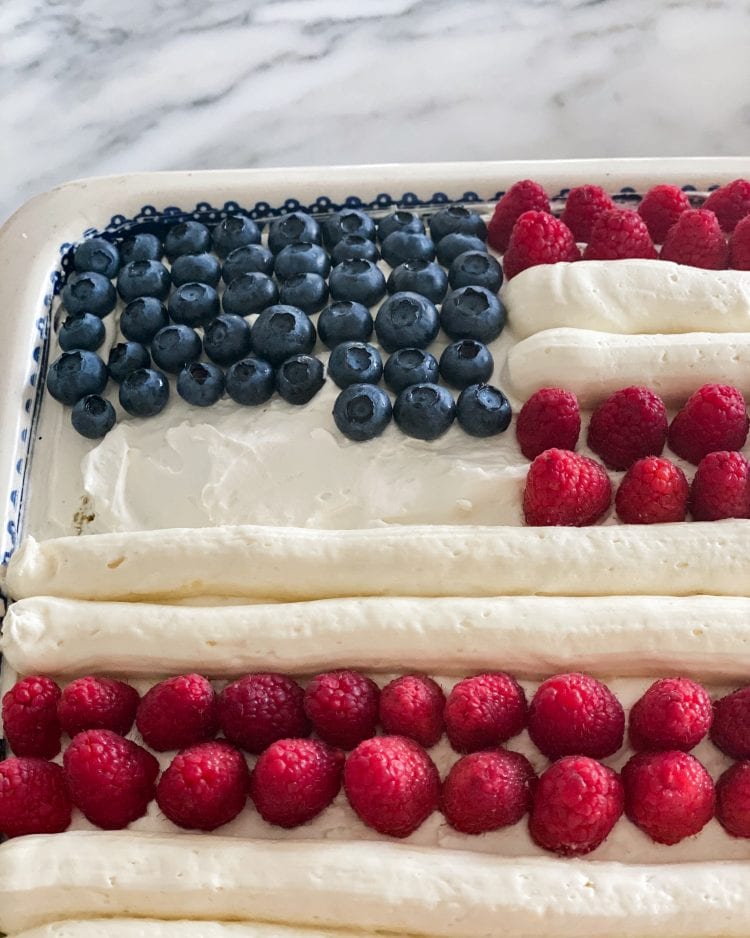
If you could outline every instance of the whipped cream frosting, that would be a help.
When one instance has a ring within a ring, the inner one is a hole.
[[[108,918],[58,922],[21,932],[16,938],[101,938],[104,932],[107,938],[368,938],[375,935],[371,932],[334,930],[253,923],[228,923],[187,920],[169,921],[150,919]],[[381,938],[388,938],[381,932]]]

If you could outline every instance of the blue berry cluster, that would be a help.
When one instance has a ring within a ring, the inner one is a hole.
[[[345,209],[320,220],[299,211],[271,220],[264,240],[259,226],[247,216],[231,215],[211,230],[197,220],[170,226],[163,239],[152,233],[140,233],[115,243],[96,236],[75,247],[72,272],[61,294],[67,316],[58,333],[62,353],[49,368],[46,385],[52,397],[71,407],[73,427],[92,440],[103,436],[116,424],[116,409],[103,395],[109,381],[116,383],[120,407],[131,416],[146,417],[159,413],[168,404],[171,374],[178,394],[191,405],[207,407],[226,395],[241,405],[260,405],[277,393],[290,404],[307,404],[324,385],[326,368],[314,352],[318,338],[331,350],[326,373],[341,390],[333,410],[335,424],[346,437],[360,442],[380,435],[392,418],[406,434],[429,441],[442,435],[455,420],[474,436],[488,436],[506,430],[512,414],[503,392],[486,384],[495,366],[487,345],[504,329],[505,311],[497,295],[502,282],[501,267],[485,248],[486,228],[479,214],[451,205],[429,217],[429,235],[421,218],[411,211],[398,210],[377,221],[361,210]],[[104,319],[115,309],[119,298],[124,303],[119,322],[122,338],[110,350],[106,363],[97,353],[105,339]],[[427,349],[442,328],[452,341],[437,360]],[[381,256],[392,269],[387,279],[377,264]],[[387,361],[370,341],[374,333]],[[394,404],[380,382],[396,395]],[[448,386],[460,392],[456,402]]]

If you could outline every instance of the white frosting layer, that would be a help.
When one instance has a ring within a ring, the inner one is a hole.
[[[169,921],[149,919],[119,918],[97,919],[63,921],[41,926],[17,935],[17,938],[100,938],[104,935],[108,938],[367,938],[374,933],[358,931],[325,930],[246,922],[240,923],[228,923],[188,920]]]

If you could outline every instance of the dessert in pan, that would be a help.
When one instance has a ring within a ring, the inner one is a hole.
[[[6,572],[9,607],[3,630],[3,723],[9,757],[0,767],[0,926],[10,935],[49,936],[118,935],[452,935],[741,935],[747,933],[745,890],[750,854],[750,559],[750,467],[746,455],[750,377],[750,183],[722,175],[695,190],[666,172],[635,191],[609,188],[602,172],[585,181],[579,170],[567,190],[504,174],[497,199],[436,206],[293,208],[262,222],[238,210],[207,223],[154,216],[142,229],[96,233],[71,248],[53,326],[20,542]]]

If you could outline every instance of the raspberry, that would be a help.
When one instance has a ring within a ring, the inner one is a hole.
[[[531,461],[547,449],[556,448],[566,450],[575,450],[580,432],[581,422],[578,402],[574,394],[559,388],[543,388],[536,392],[524,403],[519,414],[516,426],[516,435],[522,454]]]
[[[106,678],[88,676],[74,680],[64,688],[58,708],[58,714],[62,728],[71,738],[86,729],[108,729],[122,736],[126,735],[132,728],[140,698],[137,690],[126,683]]]
[[[305,714],[303,705],[304,693],[301,687],[292,679],[279,674],[269,673],[257,673],[245,676],[225,687],[218,697],[218,714],[220,727],[227,740],[236,746],[254,754],[260,753],[277,740],[292,737],[307,737],[311,731],[311,725]]]
[[[649,456],[634,463],[621,481],[615,497],[615,507],[621,521],[628,524],[652,524],[684,521],[687,513],[689,493],[689,484],[683,471],[668,460],[653,456]]]
[[[736,226],[730,238],[729,245],[729,255],[728,264],[730,268],[740,270],[750,270],[750,216],[746,216]]]
[[[76,735],[64,753],[63,764],[72,801],[92,823],[106,830],[121,829],[146,813],[148,805],[155,795],[155,784],[159,771],[158,761],[153,755],[137,744],[105,729],[85,730]]]
[[[156,798],[159,807],[168,819],[178,826],[185,828],[212,831],[234,819],[244,808],[249,785],[249,774],[244,757],[237,749],[222,741],[208,741],[188,748],[177,754],[163,774],[157,787]]]
[[[690,210],[691,205],[687,194],[677,187],[672,185],[661,184],[653,187],[645,195],[639,205],[637,210],[644,222],[653,241],[658,244],[663,244],[669,231],[678,220],[683,212]]]
[[[443,784],[441,796],[441,808],[449,824],[457,831],[475,835],[516,824],[530,809],[532,800],[532,784],[536,777],[531,762],[522,754],[501,748],[496,750],[478,752],[462,757],[452,767]]]
[[[726,269],[728,261],[728,249],[726,239],[713,212],[703,209],[691,209],[684,212],[676,223],[670,230],[661,249],[661,259],[705,269]]]
[[[536,787],[529,823],[530,836],[539,846],[563,856],[581,856],[597,848],[606,838],[623,812],[624,797],[622,781],[615,771],[586,756],[576,755],[561,759],[550,766],[541,776]]]
[[[529,211],[520,216],[513,229],[507,249],[503,257],[503,267],[506,278],[510,279],[530,267],[542,264],[576,261],[580,259],[580,252],[572,234],[562,221],[551,215],[540,211]]]
[[[744,761],[734,764],[721,775],[716,784],[716,817],[728,833],[737,837],[750,837],[750,762]]]
[[[207,679],[197,674],[188,674],[169,678],[155,685],[145,694],[138,708],[136,722],[138,730],[148,746],[157,751],[176,750],[209,739],[215,735],[218,729],[218,718],[215,692]]]
[[[347,758],[344,770],[344,788],[351,807],[366,825],[387,836],[403,838],[414,832],[439,805],[440,780],[437,768],[424,749],[411,740],[397,736],[381,736],[362,741]]]
[[[528,525],[562,525],[583,526],[593,524],[603,516],[609,508],[612,497],[611,483],[605,469],[593,460],[565,450],[548,449],[533,460],[527,476],[523,499],[524,518]]]
[[[618,209],[613,209],[601,213],[594,222],[590,239],[583,254],[584,260],[607,260],[633,258],[655,259],[657,254],[647,228],[640,216],[634,211]]]
[[[605,211],[616,208],[610,196],[600,187],[596,185],[584,185],[570,190],[565,203],[565,207],[561,217],[562,222],[571,230],[577,242],[588,242],[593,224],[598,215]]]
[[[381,690],[379,707],[380,721],[386,734],[404,736],[413,740],[426,748],[434,746],[442,737],[444,729],[443,712],[445,704],[445,697],[439,685],[431,678],[418,675],[405,675],[392,681]]]
[[[696,465],[709,453],[721,450],[740,450],[747,439],[749,422],[744,400],[740,391],[734,387],[708,383],[697,390],[673,419],[669,429],[668,438],[669,447],[679,456]]]
[[[741,453],[734,451],[717,451],[708,454],[700,462],[693,480],[690,497],[690,508],[694,519],[700,521],[710,521],[728,518],[750,518],[750,463]]]
[[[622,776],[625,788],[625,810],[628,818],[656,842],[671,845],[699,832],[714,815],[715,793],[713,781],[703,765],[694,757],[682,751],[640,752],[631,757],[622,770]]]
[[[566,755],[580,754],[595,758],[602,758],[614,754],[623,743],[625,720],[623,708],[613,693],[602,683],[587,675],[579,673],[556,674],[539,685],[529,707],[528,726],[530,738],[542,753],[553,760]]]
[[[711,193],[703,204],[703,208],[713,211],[716,215],[723,230],[728,233],[733,232],[739,221],[750,213],[750,181],[742,179],[737,179]]]
[[[723,752],[735,759],[750,759],[750,686],[746,686],[716,701],[714,705],[714,712],[710,735],[712,742]]]
[[[273,743],[258,758],[250,779],[250,795],[260,815],[269,823],[285,828],[293,828],[310,821],[331,804],[340,790],[344,763],[344,753],[319,741],[306,739],[283,739]]]
[[[588,445],[610,469],[626,470],[638,459],[651,455],[660,455],[666,442],[668,423],[666,409],[662,400],[657,394],[645,387],[632,386],[617,391],[595,409],[590,421],[587,440]]]
[[[58,706],[61,695],[60,687],[49,678],[42,676],[29,676],[19,680],[2,698],[2,719],[6,741],[15,755],[52,759],[61,751],[61,730],[58,715]]]
[[[0,762],[0,832],[9,838],[30,834],[51,834],[65,831],[71,822],[72,809],[64,774],[60,766],[37,757],[12,757]]]
[[[503,672],[491,672],[463,679],[456,684],[448,695],[444,713],[447,735],[452,746],[456,751],[467,753],[490,747],[496,747],[522,731],[526,721],[527,704],[524,690],[512,676]]]
[[[488,243],[497,251],[502,253],[506,250],[515,224],[519,217],[528,211],[550,212],[550,206],[548,197],[541,185],[531,180],[522,180],[512,185],[510,189],[503,195],[496,205],[492,218],[488,225]]]
[[[679,750],[687,752],[695,747],[706,735],[712,722],[713,712],[710,697],[701,685],[686,678],[666,678],[653,683],[632,707],[629,722],[629,736],[631,744],[635,750]]]
[[[347,750],[353,749],[360,742],[374,735],[377,726],[379,689],[372,680],[353,670],[340,670],[317,675],[305,690],[304,703],[305,712],[319,737],[329,744]]]

